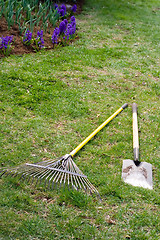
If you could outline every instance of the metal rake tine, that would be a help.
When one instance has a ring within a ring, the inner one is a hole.
[[[91,190],[93,185],[90,183],[88,179],[83,179],[84,182],[87,187],[86,190],[87,188],[90,192]]]
[[[52,171],[49,172],[41,178],[45,178],[45,181],[44,185],[46,188],[48,178],[52,173]],[[46,175],[47,175],[47,176],[46,177]]]
[[[97,189],[92,185],[88,179],[87,178],[88,185],[90,190],[92,190],[92,192],[96,194],[98,197],[99,195],[100,200],[101,199],[100,195]]]
[[[77,188],[77,189],[81,189],[81,187],[78,176],[74,176],[75,181]]]
[[[20,173],[22,174],[20,178],[21,181],[21,179],[26,180],[26,178],[29,176],[24,173]]]
[[[49,180],[48,186],[49,184],[50,186],[50,183],[53,177],[55,176],[56,172],[57,171],[55,171]]]
[[[33,178],[32,180],[32,184],[34,181],[37,177],[38,176],[40,175],[41,176],[45,170],[44,169],[40,169],[38,168],[33,171],[32,169],[32,174],[29,175]]]
[[[65,173],[64,180],[64,187],[65,187],[67,175],[67,173]]]
[[[69,174],[67,175],[68,177],[68,189],[69,187]]]
[[[80,189],[86,189],[82,179],[80,176],[79,179],[81,183],[82,188]]]
[[[52,167],[60,164],[60,162],[62,161],[58,160],[56,161],[52,162],[54,161],[48,162],[48,163],[46,167],[51,167],[52,165]]]
[[[23,168],[19,169],[17,169],[17,175],[22,175],[20,177],[20,181],[22,179],[27,181],[28,182],[29,182],[31,177],[32,177],[33,173],[33,169],[32,169],[27,166],[26,170],[24,165]],[[33,180],[32,181],[33,183]]]
[[[39,174],[41,173],[37,171],[37,173],[36,174],[31,176],[32,178],[32,185],[34,182],[35,179],[36,181],[38,174]],[[37,180],[35,185],[36,187],[37,184]]]
[[[73,175],[77,188],[78,189],[82,189],[81,183],[80,183],[79,179],[80,177],[76,175]],[[83,174],[83,173],[82,172],[82,174]]]
[[[86,180],[88,183],[89,189],[90,187],[93,191],[98,193],[98,191],[91,183],[88,179]]]
[[[11,175],[11,177],[13,177],[15,173],[15,175],[16,177],[17,173],[12,171],[13,170],[10,170],[6,172],[5,175],[7,176]]]
[[[49,169],[45,168],[44,168],[42,173],[41,171],[41,175],[40,173],[39,177],[41,180],[42,182],[42,179],[46,178],[45,177],[49,178],[47,177],[51,175],[53,171]]]
[[[52,160],[48,159],[50,160],[45,160],[41,162],[38,162],[37,165],[41,165],[45,163],[47,163],[47,165],[53,162],[53,160]],[[44,164],[44,166],[45,166],[45,165]]]
[[[43,178],[49,173],[50,173],[51,170],[46,168],[49,166],[47,166],[44,171],[44,174],[42,174],[41,178]],[[62,168],[60,167],[62,166],[58,167],[57,166],[57,170]],[[46,170],[47,170],[47,171],[46,172]]]
[[[42,178],[40,176],[39,178],[40,182],[39,180],[39,185],[43,184],[42,183]]]
[[[84,178],[76,176],[74,176],[75,184],[76,182],[77,188],[81,187],[80,188],[81,190],[83,187],[86,192],[86,188],[84,184],[85,181]],[[80,171],[79,170],[77,166],[76,165],[76,163],[74,167],[76,167],[77,168],[78,172],[78,173],[83,175],[84,174]],[[79,184],[79,187],[78,186]]]
[[[54,187],[54,181],[52,181],[52,191]]]
[[[7,175],[11,174],[11,177],[16,177],[20,174],[17,172],[11,172]]]
[[[62,183],[60,181],[59,185],[60,190],[61,189]]]
[[[70,163],[70,170],[71,172],[75,172],[76,174],[76,172],[73,165],[72,164],[71,160],[69,163]],[[71,182],[72,188],[76,188],[75,187],[73,183],[74,181],[73,178],[74,180],[74,175],[69,176],[71,177]]]
[[[65,189],[66,184],[66,180],[67,174],[66,172],[64,175],[63,188]]]
[[[59,174],[61,173],[59,172],[57,172],[54,177],[53,182],[57,183],[56,179],[57,179]]]
[[[78,189],[77,182],[75,180],[75,175],[73,175],[71,179],[71,183],[73,188],[77,190]]]
[[[73,166],[75,170],[75,172],[77,172],[82,175],[83,175],[83,173],[77,166],[73,161]]]
[[[37,177],[39,174],[39,177],[43,179],[51,170],[45,168],[41,169],[37,168],[37,174],[35,176]]]
[[[41,169],[37,169],[37,171],[35,175],[34,176],[35,180],[37,177],[37,180],[35,186],[37,185],[39,180],[41,177],[41,175],[46,171],[43,169],[39,170]]]
[[[12,171],[12,169],[8,171],[7,176],[11,175],[11,177],[15,177],[20,176],[21,172],[18,172],[18,169],[13,169]],[[21,177],[20,178],[21,180]]]
[[[44,187],[46,187],[47,183],[47,179],[45,177]]]
[[[39,177],[38,177],[36,182],[36,186],[39,185],[43,184],[42,183],[42,179]]]
[[[35,180],[35,176],[32,176],[32,180],[31,185],[33,184]]]
[[[55,190],[57,190],[57,183],[53,184],[55,185]]]
[[[29,170],[26,174],[25,172],[26,178],[29,178],[25,181],[27,181],[27,183],[29,183],[31,179],[32,178],[34,173],[33,172],[31,168],[30,171]]]
[[[74,188],[77,189],[77,183],[75,179],[75,175],[73,175],[72,179],[74,184]]]
[[[97,198],[101,201],[102,201],[101,197],[98,191],[96,192],[95,193]]]
[[[27,168],[24,172],[23,170],[22,177],[22,179],[23,177],[25,181],[25,178],[28,183],[33,176],[34,178],[34,174],[37,173],[38,175],[38,172],[39,174],[38,169],[34,169],[34,172],[33,169],[31,167],[27,166]],[[33,181],[35,179],[32,179],[32,183]]]
[[[36,163],[37,166],[39,166],[39,165],[47,167],[48,166],[53,165],[57,164],[60,160],[59,159],[53,160],[49,160],[51,159],[47,160]],[[48,165],[48,164],[49,164],[50,165]]]
[[[27,183],[29,183],[32,177],[33,177],[31,173],[30,175],[29,171],[28,173],[25,173],[25,178]],[[30,183],[33,183],[33,179],[32,182]]]
[[[62,173],[62,178],[61,176],[60,184],[62,184],[63,176],[64,178],[65,173]]]
[[[72,187],[73,185],[73,175],[70,175],[70,180]]]
[[[0,173],[0,177],[1,177],[5,174],[6,174],[7,171],[8,173],[7,168],[6,170],[2,170]]]
[[[23,179],[25,180],[25,175],[22,173],[21,177],[20,175],[20,180]]]
[[[2,170],[2,174],[0,176],[1,177],[8,172],[7,171],[7,170],[3,171]]]
[[[91,183],[90,183],[88,179],[81,179],[82,184],[85,185],[84,188],[86,192],[89,191],[92,196],[92,191],[95,192],[97,191],[96,188],[95,189]]]
[[[46,179],[47,180],[50,176],[52,177],[48,180],[48,185],[50,185],[50,181],[51,179],[54,175],[56,171],[53,172],[52,170],[48,175]],[[53,173],[53,176],[51,176],[52,175]],[[57,167],[57,169],[58,169],[58,168]]]
[[[52,172],[54,174],[50,178],[48,182],[48,186],[50,185],[50,183],[53,178],[54,177],[54,180],[53,181],[55,181],[56,178],[55,178],[58,174],[61,174],[59,172],[56,172],[56,171]],[[60,169],[60,167],[56,169]],[[55,176],[55,174],[57,175]],[[48,178],[49,176],[47,177]],[[55,177],[54,177],[55,176]]]
[[[51,171],[47,176],[45,179],[45,187],[47,184],[47,179],[48,181],[48,189],[49,187],[50,183],[48,179],[51,175],[52,174],[55,172]]]
[[[74,173],[72,177],[71,175],[71,183],[73,188],[77,190],[78,189],[78,185],[77,182],[78,176],[75,176]],[[77,171],[78,167],[76,165],[73,161],[70,161],[70,170],[73,172],[77,173],[78,172],[78,173],[83,174],[83,173],[79,171]],[[75,185],[76,183],[76,187]],[[80,187],[81,189],[81,186]]]
[[[22,174],[20,178],[21,179],[22,178],[26,179],[26,178],[28,175],[29,169],[25,169],[24,167],[21,169],[17,169],[17,175],[18,175]]]
[[[66,179],[67,173],[64,172],[62,176],[60,181],[60,185],[64,184],[63,185],[64,189],[65,187]]]
[[[26,176],[25,180],[27,184],[29,184],[31,176],[30,178],[30,175],[26,175]]]
[[[46,170],[37,168],[36,173],[34,176],[35,180],[36,178],[37,180],[35,184],[36,187],[38,184],[38,182],[40,179],[41,174]],[[41,182],[40,183],[41,185]]]
[[[7,176],[10,176],[8,175],[12,174],[12,170],[7,170],[3,173]]]
[[[50,182],[48,180],[48,184],[47,188],[49,191],[50,187]]]
[[[94,188],[92,184],[91,184],[87,178],[86,179],[81,177],[80,177],[78,182],[81,188],[81,184],[82,185],[86,192],[87,190],[88,188],[89,190]],[[80,173],[78,174],[83,174],[82,171],[80,171],[76,164],[72,161],[73,163],[73,165],[76,170],[76,172]]]
[[[67,166],[68,171],[71,171],[72,172],[70,161],[70,157],[69,159],[68,157]],[[72,184],[72,175],[69,175],[68,173],[68,188],[70,185],[70,179]]]
[[[47,170],[47,172],[45,168],[44,169],[40,171],[36,174],[36,178],[39,174],[39,178],[42,180],[51,170]]]
[[[59,174],[57,177],[56,182],[57,184],[60,178],[63,173],[59,173]]]

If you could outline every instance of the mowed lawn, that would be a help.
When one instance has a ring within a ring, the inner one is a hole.
[[[0,148],[0,167],[13,167],[27,162],[34,163],[44,160],[54,159],[70,152],[96,128],[126,102],[129,106],[114,119],[81,150],[74,156],[74,161],[100,193],[102,201],[98,200],[95,196],[88,196],[80,191],[56,190],[49,190],[44,185],[36,187],[30,183],[8,176],[0,178],[0,204],[1,208],[0,219],[0,239],[4,240],[15,239],[23,240],[72,239],[83,240],[104,239],[160,240],[160,104],[160,33],[159,29],[160,19],[160,5],[158,0],[149,1],[145,0],[100,0],[86,0],[81,15],[76,16],[78,40],[65,47],[22,56],[10,56],[0,60]],[[140,149],[140,160],[153,164],[153,191],[125,184],[121,178],[123,159],[133,159],[132,134],[132,102],[137,102]]]

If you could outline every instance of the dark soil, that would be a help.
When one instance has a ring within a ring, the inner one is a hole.
[[[32,46],[27,46],[22,43],[21,37],[17,25],[14,25],[9,31],[8,28],[7,23],[4,17],[2,17],[0,23],[0,37],[3,36],[9,36],[13,35],[13,40],[11,54],[17,55],[21,55],[30,53],[35,52],[34,48],[30,47]],[[53,46],[51,42],[51,36],[55,28],[54,26],[54,28],[50,25],[49,25],[46,31],[45,33],[44,31],[43,37],[45,44],[44,43],[45,49],[46,50],[53,49]],[[77,8],[77,10],[75,16],[76,18],[76,15],[81,13],[84,0],[80,0],[76,2]],[[35,34],[38,30],[41,30],[37,27],[35,27],[34,30]],[[0,54],[0,58],[4,57],[4,56],[1,52]],[[37,35],[33,36],[36,37],[36,36]]]

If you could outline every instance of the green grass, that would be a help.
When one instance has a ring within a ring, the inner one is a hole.
[[[0,199],[1,210],[0,227],[0,239],[95,239],[150,239],[160,240],[160,191],[159,187],[160,175],[160,137],[159,133],[160,115],[160,66],[159,1],[154,0],[150,1],[135,0],[123,1],[92,1],[86,0],[82,14],[77,17],[79,40],[69,46],[51,51],[21,56],[12,56],[0,60],[1,67],[0,78],[0,112],[1,166],[15,166],[27,162],[35,162],[45,159],[52,159],[70,152],[97,127],[123,104],[128,101],[129,106],[107,126],[75,156],[74,161],[98,190],[102,198],[100,203],[95,197],[87,196],[80,192],[56,190],[50,191],[40,187],[35,187],[12,177],[3,177],[0,181],[1,186]],[[151,163],[153,167],[153,191],[135,187],[125,184],[121,179],[122,159],[133,159],[132,148],[132,116],[131,105],[134,101],[138,104],[138,116],[141,160]]]

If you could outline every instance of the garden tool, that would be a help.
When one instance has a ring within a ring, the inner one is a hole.
[[[12,176],[21,175],[21,178],[26,179],[33,182],[36,181],[36,185],[44,179],[45,186],[53,189],[54,186],[59,187],[63,186],[68,185],[68,187],[72,186],[72,188],[77,190],[81,189],[92,194],[93,193],[99,196],[97,189],[91,184],[87,178],[77,166],[72,159],[75,154],[90,140],[104,127],[115,117],[124,109],[129,105],[125,104],[121,107],[94,131],[83,141],[72,151],[70,153],[63,156],[56,160],[51,160],[43,161],[36,163],[26,163],[20,166],[13,168],[9,168],[1,169],[1,176],[5,174],[12,174]]]
[[[122,174],[123,181],[134,186],[137,186],[150,189],[153,189],[152,182],[152,166],[150,163],[144,162],[140,162],[139,157],[139,148],[138,129],[137,110],[137,104],[135,103],[134,102],[132,106],[133,122],[133,146],[134,160],[128,160],[130,159],[124,160],[123,159]]]

